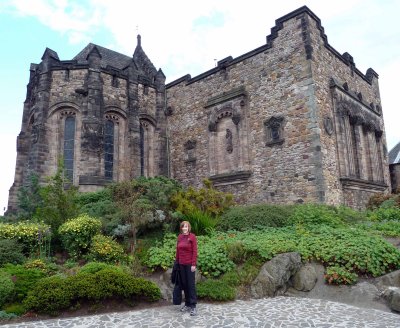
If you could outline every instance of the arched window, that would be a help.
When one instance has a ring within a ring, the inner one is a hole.
[[[114,155],[114,122],[110,120],[107,120],[105,124],[104,143],[104,153],[105,177],[111,179],[113,178]]]
[[[74,157],[75,130],[75,117],[69,116],[65,119],[64,136],[64,165],[65,175],[72,183],[73,179]]]

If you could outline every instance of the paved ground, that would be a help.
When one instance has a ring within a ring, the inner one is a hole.
[[[160,328],[167,327],[173,328],[184,327],[211,327],[215,328],[220,327],[310,327],[344,327],[348,328],[359,327],[400,328],[400,315],[376,310],[362,309],[344,304],[321,300],[285,297],[277,297],[265,299],[246,301],[238,301],[222,304],[212,304],[202,303],[198,304],[198,316],[190,317],[189,313],[181,313],[178,306],[169,306],[133,311],[63,319],[56,319],[26,323],[8,324],[1,327],[35,328],[54,327],[86,327],[116,327],[120,328],[129,327],[149,328],[154,327]]]

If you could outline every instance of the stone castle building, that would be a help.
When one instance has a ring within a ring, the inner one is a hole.
[[[39,64],[32,64],[22,119],[22,128],[17,140],[17,158],[14,184],[10,189],[9,210],[16,209],[18,189],[28,181],[31,173],[36,172],[42,178],[55,173],[58,161],[63,159],[67,176],[82,191],[95,191],[112,181],[120,181],[143,175],[148,176],[164,175],[177,179],[185,185],[201,186],[203,178],[210,178],[218,189],[232,192],[241,203],[287,203],[318,202],[362,208],[373,193],[390,191],[390,182],[385,135],[377,73],[371,67],[364,73],[358,70],[351,55],[338,53],[328,42],[319,18],[305,6],[277,19],[265,44],[236,58],[228,57],[219,61],[215,67],[195,77],[188,75],[166,84],[166,78],[161,69],[156,69],[142,48],[140,35],[133,56],[127,56],[91,43],[71,60],[60,60],[56,52],[47,48]]]

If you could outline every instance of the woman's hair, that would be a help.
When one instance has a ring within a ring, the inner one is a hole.
[[[180,232],[182,232],[182,229],[185,224],[189,225],[188,226],[188,230],[189,234],[191,231],[191,227],[190,222],[186,221],[182,221],[180,224]]]

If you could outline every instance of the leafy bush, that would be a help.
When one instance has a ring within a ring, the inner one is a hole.
[[[22,246],[12,239],[0,239],[0,266],[1,266],[7,263],[19,264],[24,262],[25,258],[23,254],[22,253]]]
[[[93,237],[92,242],[89,253],[89,258],[96,261],[105,262],[115,263],[123,261],[125,257],[123,247],[110,237],[101,235],[97,235]]]
[[[4,309],[5,312],[10,314],[14,314],[18,316],[19,316],[25,313],[26,311],[25,307],[21,304],[17,303],[13,303],[5,306]]]
[[[336,211],[335,207],[319,204],[303,204],[295,206],[294,210],[290,218],[291,223],[295,225],[297,224],[304,225],[312,224],[322,225],[322,224],[334,227],[339,227],[344,225],[344,221]]]
[[[223,280],[207,279],[207,280],[197,283],[196,288],[198,297],[210,300],[223,301],[230,301],[234,300],[236,295],[236,291],[235,287],[230,285],[230,284]]]
[[[372,221],[380,221],[378,222],[387,221],[399,221],[400,223],[400,208],[394,207],[390,207],[386,208],[378,208],[373,211],[368,212],[368,218]]]
[[[11,279],[11,277],[8,273],[0,271],[0,307],[4,305],[7,301],[11,299],[14,292],[14,285]]]
[[[24,222],[12,223],[0,223],[0,239],[11,239],[15,240],[22,245],[25,254],[30,254],[34,253],[42,255],[48,255],[49,247],[51,236],[50,227],[46,224],[23,221]]]
[[[357,226],[358,229],[361,229],[367,231],[372,234],[383,236],[391,237],[395,237],[400,236],[400,221],[388,221],[386,222],[368,222],[362,223]]]
[[[74,297],[74,286],[66,283],[66,279],[58,275],[41,279],[29,293],[22,303],[27,310],[33,310],[42,313],[57,314],[59,310],[69,308]]]
[[[86,272],[65,278],[57,276],[42,279],[30,293],[24,302],[26,308],[37,312],[54,314],[63,309],[68,308],[76,302],[86,300],[93,301],[97,301],[114,297],[118,297],[126,299],[137,298],[143,299],[151,301],[155,301],[161,298],[161,294],[160,290],[156,284],[141,278],[135,278],[128,274],[121,271],[111,269],[104,269],[92,274]]]
[[[184,216],[184,220],[189,221],[191,225],[191,231],[197,235],[203,235],[209,233],[213,231],[218,221],[218,219],[212,217],[208,214],[201,211],[197,209],[194,209],[193,211],[185,215]]]
[[[91,274],[95,273],[104,269],[114,270],[123,272],[124,270],[122,267],[109,264],[101,262],[89,262],[80,268],[79,273],[91,273]]]
[[[239,264],[244,262],[245,261],[247,256],[247,252],[244,247],[243,242],[239,241],[227,244],[226,245],[226,250],[228,258],[234,262],[235,264]]]
[[[61,238],[63,244],[65,248],[68,252],[71,257],[77,258],[86,253],[90,246],[92,238],[97,234],[100,233],[101,226],[101,222],[99,219],[93,218],[85,214],[83,214],[62,224],[59,229],[59,234]]]
[[[201,211],[215,217],[219,216],[227,209],[234,204],[233,195],[231,194],[218,191],[212,187],[212,183],[208,180],[203,180],[204,187],[197,190],[191,187],[184,191],[180,191],[173,195],[171,199],[172,204],[178,212],[187,215],[197,210]]]
[[[217,226],[218,230],[224,231],[229,230],[237,230],[242,231],[252,229],[256,227],[282,227],[289,224],[288,220],[293,211],[293,206],[287,205],[280,205],[260,204],[258,205],[238,206],[228,209],[221,217]]]
[[[326,272],[324,276],[325,281],[329,284],[333,284],[337,285],[344,284],[353,284],[356,282],[358,277],[355,273],[338,266],[335,266],[331,267],[327,267]]]
[[[0,311],[0,321],[5,320],[9,320],[19,317],[16,314],[12,313],[8,313],[4,311]]]
[[[46,276],[46,273],[39,269],[27,269],[22,265],[17,265],[7,264],[0,270],[6,272],[12,276],[14,282],[15,290],[15,295],[14,300],[23,300],[28,293],[36,284],[39,280]]]
[[[370,197],[370,198],[367,204],[367,208],[370,210],[373,210],[377,208],[381,207],[382,204],[387,201],[391,201],[394,206],[400,207],[400,194],[393,194],[377,193]]]

